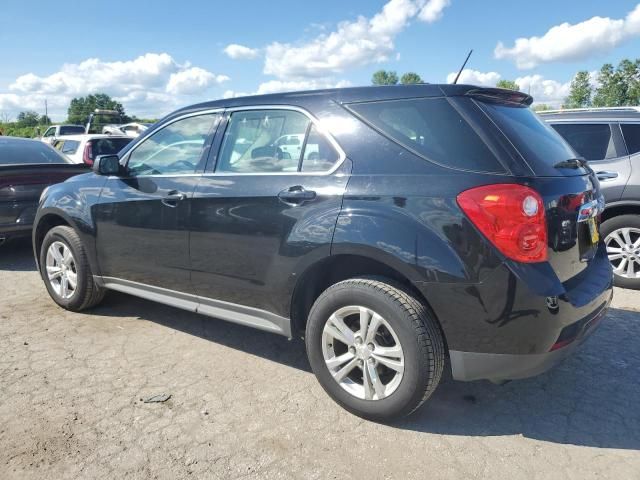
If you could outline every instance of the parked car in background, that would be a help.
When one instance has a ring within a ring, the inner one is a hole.
[[[132,138],[136,138],[147,130],[152,124],[149,124],[133,122],[134,123],[130,123],[122,125],[107,125],[103,127],[102,132],[103,134],[116,135],[125,135]]]
[[[48,127],[40,139],[43,142],[52,145],[58,138],[69,135],[85,134],[85,127],[80,125],[54,125],[49,127]]]
[[[542,117],[570,144],[581,157],[585,159],[596,173],[606,200],[606,206],[602,216],[602,232],[607,248],[609,258],[613,266],[616,285],[627,288],[640,289],[640,108],[631,107],[562,110],[541,112]]]
[[[32,236],[39,272],[53,301],[76,312],[99,304],[108,288],[289,337],[304,336],[311,367],[327,393],[348,410],[367,418],[385,420],[413,412],[435,391],[449,357],[454,379],[503,381],[539,374],[572,352],[603,318],[613,295],[611,267],[598,228],[603,201],[594,171],[575,159],[575,152],[529,108],[533,98],[521,92],[464,85],[419,85],[339,89],[227,99],[193,106],[170,114],[148,134],[129,144],[118,156],[97,157],[91,174],[49,188],[42,198]],[[277,139],[302,137],[300,150],[285,152]],[[562,231],[562,243],[549,242],[551,231]]]
[[[109,155],[116,154],[132,141],[132,138],[124,136],[88,134],[86,135],[72,135],[60,138],[54,142],[53,147],[68,157],[74,163],[83,163],[91,166],[98,155]]]
[[[33,221],[40,196],[44,188],[50,185],[61,182],[72,176],[89,171],[85,166],[75,165],[50,146],[35,140],[2,136],[0,140],[0,245],[9,238],[26,236],[30,236]]]

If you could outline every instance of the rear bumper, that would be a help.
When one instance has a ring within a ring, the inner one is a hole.
[[[599,325],[606,313],[612,297],[610,296],[608,301],[599,309],[592,314],[565,328],[565,332],[575,332],[563,342],[555,343],[556,348],[549,352],[536,354],[510,354],[470,352],[450,350],[450,355],[453,379],[464,381],[470,381],[484,379],[495,381],[511,380],[525,378],[540,374],[555,366],[572,353]]]

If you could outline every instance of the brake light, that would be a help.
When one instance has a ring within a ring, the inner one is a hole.
[[[83,154],[83,162],[88,165],[93,165],[93,163],[92,142],[88,141],[85,146]]]
[[[493,184],[479,187],[464,191],[457,196],[457,203],[471,221],[504,255],[513,260],[525,263],[543,262],[547,260],[547,232],[543,199],[536,191],[526,186],[515,184]]]

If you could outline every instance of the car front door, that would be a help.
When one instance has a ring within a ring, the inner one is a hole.
[[[203,169],[220,114],[216,112],[203,112],[178,118],[169,122],[130,150],[120,161],[126,166],[124,175],[108,178],[103,188],[99,204],[93,208],[97,234],[96,246],[101,273],[107,284],[121,284],[133,288],[157,287],[191,294],[188,245],[191,198],[198,178]]]
[[[557,123],[552,125],[567,141],[589,164],[596,174],[600,182],[601,190],[607,203],[620,200],[631,172],[631,166],[618,123],[601,123]]]
[[[201,301],[200,309],[215,308],[217,300],[268,311],[283,317],[288,316],[292,279],[305,265],[329,255],[332,238],[343,195],[350,172],[349,162],[333,139],[324,134],[313,119],[303,111],[291,108],[272,108],[268,109],[238,109],[226,113],[217,138],[215,153],[211,157],[206,171],[196,188],[192,203],[192,227],[190,243],[193,285]],[[279,139],[292,135],[303,140],[301,150],[283,149]]]

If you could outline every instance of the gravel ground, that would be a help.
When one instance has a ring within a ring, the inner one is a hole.
[[[542,376],[498,386],[486,382],[458,383],[446,378],[430,401],[415,416],[389,426],[364,421],[343,411],[326,396],[310,372],[302,343],[211,319],[112,292],[101,307],[85,314],[68,313],[53,304],[35,270],[29,244],[11,244],[0,250],[0,479],[131,478],[296,478],[437,479],[441,478],[576,479],[640,479],[640,293],[617,290],[613,308],[597,332],[568,361]],[[140,400],[158,394],[171,394],[169,401],[145,404]]]

